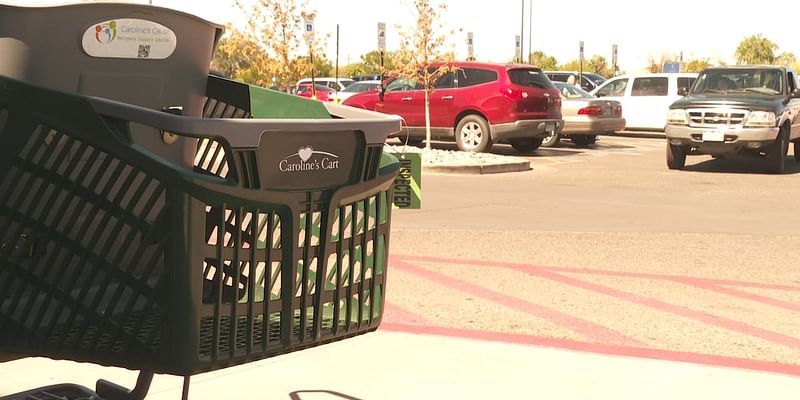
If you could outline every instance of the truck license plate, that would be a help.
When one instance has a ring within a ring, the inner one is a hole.
[[[706,130],[702,132],[702,139],[705,143],[706,141],[713,142],[724,142],[724,131],[718,130]]]

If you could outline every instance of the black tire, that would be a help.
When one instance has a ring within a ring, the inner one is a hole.
[[[553,133],[544,138],[543,139],[541,145],[543,147],[557,147],[560,141],[561,137],[562,136],[558,133],[554,132]]]
[[[414,146],[419,147],[424,141],[424,139],[412,138],[410,138],[403,142],[406,144],[410,146]]]
[[[794,142],[793,153],[794,151],[794,159],[796,162],[800,162],[800,139],[798,139],[798,140]]]
[[[666,159],[668,168],[672,170],[680,170],[685,167],[686,157],[686,151],[682,146],[678,145],[674,145],[667,143],[666,148]]]
[[[485,119],[477,115],[471,114],[462,118],[457,125],[455,133],[455,139],[457,146],[461,151],[476,152],[487,152],[493,147],[488,124]]]
[[[788,139],[788,132],[786,128],[781,128],[776,141],[772,144],[767,152],[766,157],[767,167],[769,172],[775,174],[783,174],[785,167],[785,159],[788,153],[789,142]]]
[[[592,145],[596,142],[596,135],[576,135],[571,137],[571,139],[574,144],[579,147],[586,147]]]
[[[528,138],[524,139],[517,139],[510,141],[511,146],[518,152],[525,154],[529,153],[537,149],[542,145],[544,138]]]

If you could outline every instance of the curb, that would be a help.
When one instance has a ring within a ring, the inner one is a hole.
[[[497,164],[477,165],[423,165],[423,172],[450,174],[491,174],[511,172],[517,172],[528,171],[532,169],[529,160],[521,160],[523,161],[510,162]]]

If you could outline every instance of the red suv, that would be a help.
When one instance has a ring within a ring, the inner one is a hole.
[[[469,62],[455,62],[456,70],[443,76],[436,82],[430,98],[430,117],[432,138],[455,141],[460,150],[476,152],[488,151],[494,143],[510,143],[518,152],[529,152],[539,147],[543,139],[552,133],[559,133],[563,127],[560,92],[539,68],[528,65],[511,64],[507,65]],[[345,100],[343,104],[390,114],[400,115],[408,126],[409,143],[421,143],[425,138],[425,119],[424,92],[413,79],[397,78],[390,82],[383,93],[369,92],[357,94]]]

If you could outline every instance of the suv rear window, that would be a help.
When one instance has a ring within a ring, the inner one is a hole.
[[[457,71],[458,83],[459,88],[467,87],[496,81],[498,79],[498,75],[496,71],[474,68],[464,68]]]
[[[554,88],[553,84],[541,70],[533,69],[512,69],[507,71],[508,76],[514,84],[522,86],[531,86],[543,88]]]

